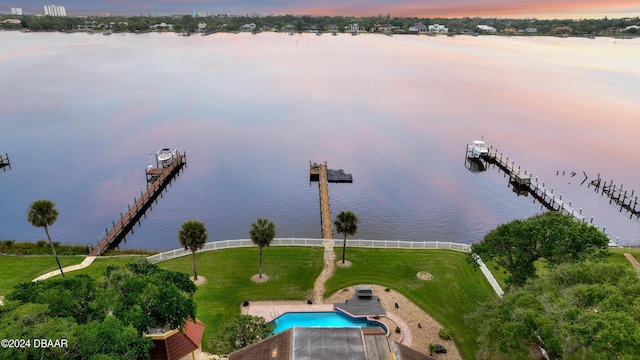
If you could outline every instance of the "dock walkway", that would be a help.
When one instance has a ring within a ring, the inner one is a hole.
[[[528,192],[545,207],[550,210],[559,212],[566,215],[570,215],[576,220],[582,222],[587,222],[586,216],[582,214],[583,210],[574,208],[572,202],[565,199],[561,195],[555,195],[553,189],[547,188],[544,182],[540,181],[525,169],[522,169],[520,165],[516,165],[514,160],[504,155],[491,147],[488,152],[485,158],[487,163],[494,164],[500,168],[505,174],[509,175],[509,181],[515,186]],[[609,236],[609,246],[618,246]],[[591,217],[589,223],[596,226],[593,222],[593,217]],[[602,231],[606,232],[606,227],[602,226]]]
[[[174,159],[170,162],[165,162],[165,167],[151,168],[147,169],[146,173],[147,177],[147,186],[145,191],[141,193],[140,198],[134,198],[134,202],[132,206],[128,206],[127,212],[121,213],[118,221],[112,221],[112,225],[110,229],[105,229],[102,236],[97,238],[98,244],[91,252],[90,256],[100,256],[110,248],[117,246],[139,220],[145,212],[163,191],[169,183],[186,163],[186,152],[180,154],[176,149]]]
[[[324,164],[310,164],[310,180],[317,180],[319,185],[319,189],[321,212],[321,222],[323,239],[324,255],[323,259],[324,263],[323,269],[314,283],[314,304],[322,304],[323,302],[326,280],[332,276],[335,270],[335,254],[333,248],[334,243],[333,236],[333,230],[329,196],[327,169],[326,161]]]

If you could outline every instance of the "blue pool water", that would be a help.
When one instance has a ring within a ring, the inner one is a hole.
[[[273,320],[271,323],[275,325],[274,334],[284,331],[295,326],[302,327],[366,327],[379,326],[365,319],[353,319],[336,312],[288,312]]]

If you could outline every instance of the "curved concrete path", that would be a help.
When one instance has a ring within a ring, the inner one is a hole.
[[[88,256],[79,264],[65,267],[62,269],[64,273],[70,272],[76,270],[82,269],[88,267],[96,258],[96,256]],[[61,274],[59,269],[47,273],[40,276],[31,281],[37,281],[44,280],[57,275]]]
[[[638,273],[639,277],[640,275],[640,263],[634,258],[632,254],[628,253],[624,253],[624,255],[628,260],[634,267]]]

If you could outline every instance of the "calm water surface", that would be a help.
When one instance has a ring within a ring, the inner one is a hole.
[[[181,37],[171,34],[117,34],[110,36],[79,34],[0,32],[0,153],[9,153],[13,168],[0,173],[0,239],[37,240],[45,233],[26,222],[26,209],[39,197],[54,200],[61,214],[51,230],[52,238],[63,243],[88,244],[145,188],[144,170],[159,147],[177,148],[187,152],[188,166],[129,239],[127,247],[166,249],[180,247],[176,236],[182,222],[199,218],[208,226],[210,240],[247,238],[250,225],[258,216],[274,220],[278,237],[321,237],[317,184],[308,182],[308,161],[327,161],[330,167],[353,173],[355,183],[330,185],[332,211],[353,210],[361,220],[356,238],[477,242],[496,225],[543,211],[530,197],[516,196],[496,168],[474,174],[464,167],[464,144],[481,137],[552,186],[626,245],[640,245],[640,224],[581,183],[584,170],[591,179],[601,176],[639,192],[640,74],[640,40],[514,37],[319,36],[270,33]]]

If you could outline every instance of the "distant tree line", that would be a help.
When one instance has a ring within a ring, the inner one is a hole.
[[[368,17],[289,15],[267,16],[239,16],[217,15],[206,17],[194,17],[190,15],[164,16],[139,16],[123,17],[117,16],[107,17],[97,16],[75,17],[58,17],[25,15],[21,16],[7,15],[0,15],[0,29],[14,30],[27,29],[34,31],[76,31],[81,26],[88,25],[96,30],[110,30],[120,32],[140,32],[149,31],[151,26],[163,23],[173,25],[170,31],[181,32],[194,32],[199,30],[198,24],[205,23],[208,31],[239,31],[242,25],[252,23],[256,25],[256,29],[274,29],[281,30],[285,28],[297,31],[308,31],[316,28],[327,32],[331,25],[337,27],[337,31],[344,32],[347,25],[356,23],[365,31],[374,32],[379,31],[379,25],[390,25],[395,33],[412,33],[408,28],[418,23],[444,25],[453,33],[478,32],[477,25],[489,25],[499,32],[509,28],[516,31],[524,31],[528,28],[536,28],[536,35],[554,34],[556,28],[568,28],[570,33],[574,35],[588,34],[593,35],[614,35],[632,25],[640,25],[640,17],[610,19],[606,17],[601,19],[551,19],[547,20],[533,19],[484,18],[475,17],[445,18],[393,17],[387,14]],[[6,19],[20,19],[20,24],[2,23]],[[634,34],[638,32],[636,28],[630,28],[627,33]]]

